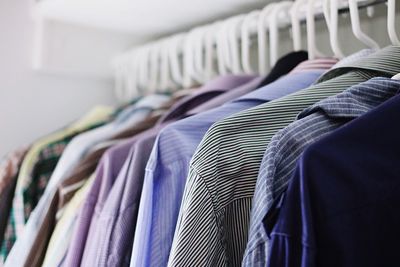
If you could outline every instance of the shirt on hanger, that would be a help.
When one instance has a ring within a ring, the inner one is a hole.
[[[306,89],[282,98],[234,115],[213,125],[202,141],[192,159],[188,177],[186,184],[173,244],[169,260],[169,266],[240,266],[247,241],[251,205],[260,164],[269,141],[276,132],[290,124],[302,110],[325,98],[341,92],[351,86],[370,79],[376,76],[392,76],[400,71],[400,47],[392,46],[383,49],[365,58],[348,65],[344,68],[329,71],[319,79],[320,82]]]
[[[90,149],[92,150],[79,162],[79,164],[58,187],[58,203],[57,216],[61,216],[64,207],[69,202],[76,192],[86,181],[87,177],[94,173],[99,162],[104,152],[111,147],[120,143],[127,139],[153,127],[160,117],[156,112],[165,112],[165,108],[170,106],[171,103],[166,103],[166,105],[159,109],[154,110],[150,115],[143,120],[127,130],[120,133],[114,136],[109,140],[105,141],[100,144]]]
[[[112,112],[112,108],[104,106],[100,106],[95,108],[82,118],[65,128],[34,143],[27,153],[21,166],[13,196],[13,202],[7,224],[7,228],[0,252],[3,258],[6,258],[16,239],[20,236],[26,221],[30,215],[33,207],[36,206],[38,200],[46,186],[49,178],[67,143],[77,134],[96,127],[107,122]]]
[[[306,147],[350,121],[364,114],[373,109],[398,93],[400,89],[400,82],[386,78],[374,78],[366,82],[353,86],[341,93],[323,100],[306,109],[298,115],[297,120],[278,132],[271,140],[265,152],[259,171],[252,207],[250,223],[249,239],[242,266],[263,266],[267,265],[269,239],[265,230],[263,222],[273,203],[282,193],[286,189],[299,157]]]
[[[308,53],[304,51],[299,51],[295,52],[291,52],[279,59],[274,67],[266,77],[259,77],[258,82],[254,81],[255,84],[247,86],[245,85],[239,87],[234,90],[231,90],[219,96],[214,98],[199,106],[193,109],[189,112],[191,115],[200,113],[205,110],[209,110],[220,105],[228,102],[238,98],[256,89],[264,86],[275,81],[281,77],[287,74],[293,70],[298,64],[308,59]]]
[[[292,70],[302,62],[306,61],[308,58],[308,52],[306,51],[293,51],[281,57],[275,64],[266,77],[262,80],[258,86],[258,87],[262,87],[271,83],[278,79],[280,77],[288,73]]]
[[[132,190],[138,190],[140,196],[141,182],[146,162],[155,138],[160,130],[168,123],[186,117],[186,111],[214,97],[253,79],[255,76],[243,75],[239,76],[227,75],[216,79],[208,83],[194,94],[184,98],[173,106],[156,127],[140,134],[129,140],[123,144],[112,149],[103,156],[102,162],[97,170],[95,181],[83,206],[70,248],[68,252],[66,262],[69,267],[81,264],[91,266],[102,266],[108,262],[112,265],[119,265],[121,260],[125,262],[126,254],[130,254],[131,237],[134,229],[134,225],[124,225],[126,232],[114,234],[110,239],[106,238],[114,228],[109,229],[108,220],[118,215],[118,211],[127,209],[121,218],[125,220],[127,216],[135,216],[137,208],[131,202],[135,203],[136,196],[127,195],[126,202],[121,203],[124,190],[130,186],[125,186],[128,167],[132,161],[133,174],[136,177],[130,177],[128,181],[134,184]],[[105,203],[106,199],[112,203],[117,202],[117,209],[109,211]],[[113,186],[116,179],[121,187]],[[110,246],[110,250],[105,250],[106,246]],[[105,213],[102,220],[99,216]],[[109,232],[103,233],[107,228]],[[118,191],[115,195],[112,191]],[[123,205],[128,202],[127,207]]]
[[[400,266],[400,259],[398,255],[398,243],[400,236],[400,217],[399,213],[400,205],[399,155],[400,145],[399,138],[400,126],[392,120],[400,116],[400,96],[395,96],[377,108],[356,119],[307,148],[300,158],[292,179],[282,200],[277,222],[271,233],[270,251],[267,266],[292,266],[313,267],[338,266],[349,267],[388,266]]]
[[[83,131],[89,128],[93,125],[97,125],[106,122],[109,118],[112,112],[112,108],[105,106],[96,107],[83,117],[69,126],[63,129],[43,138],[39,141],[35,142],[26,155],[20,169],[14,201],[15,211],[15,222],[22,226],[17,228],[17,236],[20,233],[28,217],[24,216],[30,214],[32,208],[24,208],[25,202],[29,203],[24,200],[24,193],[29,189],[29,185],[32,185],[34,180],[33,173],[34,169],[37,164],[60,155],[64,149],[64,143],[60,146],[56,148],[57,141],[61,140],[77,132]],[[49,149],[49,145],[53,145],[54,149]]]
[[[57,191],[57,187],[93,145],[109,138],[119,132],[123,131],[144,118],[154,109],[168,101],[169,97],[164,95],[151,95],[142,99],[135,104],[135,108],[130,107],[131,112],[129,117],[125,114],[123,119],[118,116],[113,122],[85,133],[81,134],[73,139],[67,146],[62,155],[49,181],[44,193],[34,211],[31,215],[23,230],[23,235],[18,238],[6,260],[5,266],[36,266],[42,262],[49,237],[49,232],[44,229],[52,229],[54,225],[54,220],[46,220],[46,215],[49,209],[54,209],[57,205],[54,196]],[[38,233],[47,233],[46,236]]]
[[[47,249],[45,257],[43,262],[42,267],[46,267],[61,266],[63,261],[65,258],[70,242],[71,234],[72,230],[75,225],[79,209],[80,209],[83,203],[85,198],[89,191],[94,179],[94,174],[88,179],[86,180],[84,184],[75,194],[69,203],[65,206],[65,211],[57,223],[55,228],[51,236]]]
[[[165,128],[158,137],[154,146],[153,151],[146,168],[146,173],[140,205],[138,221],[133,248],[131,266],[165,266],[168,260],[169,252],[172,244],[173,236],[189,165],[190,160],[202,138],[212,124],[232,114],[284,96],[301,89],[305,88],[314,82],[325,70],[308,71],[283,77],[267,86],[250,93],[220,107],[173,124]],[[258,79],[245,86],[254,89],[261,83]],[[314,60],[307,63],[314,64]]]

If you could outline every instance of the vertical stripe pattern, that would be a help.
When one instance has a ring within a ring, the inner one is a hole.
[[[400,47],[388,47],[351,66],[335,71],[334,75],[329,72],[325,74],[321,82],[309,88],[280,99],[259,106],[230,117],[213,125],[204,138],[192,159],[188,178],[169,260],[169,266],[240,266],[245,247],[249,225],[249,215],[259,167],[266,148],[273,135],[294,121],[298,113],[319,101],[328,97],[339,93],[351,86],[365,81],[375,76],[383,75],[388,76],[400,72]],[[239,247],[232,247],[232,243]]]
[[[298,159],[305,148],[349,121],[362,115],[371,110],[390,98],[397,94],[400,88],[400,81],[392,80],[388,78],[374,78],[366,82],[356,85],[337,95],[323,100],[302,112],[299,116],[299,119],[280,131],[272,138],[270,143],[267,148],[262,161],[257,182],[252,211],[249,238],[243,262],[243,266],[265,266],[268,255],[268,243],[269,239],[264,228],[264,220],[273,203],[287,187]]]

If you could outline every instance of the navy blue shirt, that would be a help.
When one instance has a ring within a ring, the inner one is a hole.
[[[400,236],[400,96],[395,96],[375,109],[345,125],[307,148],[301,157],[288,188],[279,203],[279,214],[273,228],[269,233],[271,238],[270,250],[268,266],[285,266],[322,267],[326,266],[357,267],[379,266],[385,267],[400,266],[399,242]],[[266,222],[272,218],[277,216],[271,216]]]

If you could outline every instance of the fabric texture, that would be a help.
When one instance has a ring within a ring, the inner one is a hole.
[[[12,243],[15,239],[12,238],[12,234],[7,224],[12,204],[12,201],[16,184],[20,166],[24,157],[28,151],[28,147],[23,147],[9,154],[3,158],[0,164],[0,244],[2,244],[1,248],[0,259],[0,266],[3,262],[7,251],[11,250]],[[7,241],[3,243],[3,239]]]
[[[267,85],[273,82],[282,76],[288,73],[298,66],[300,63],[306,61],[308,58],[308,52],[304,51],[294,51],[296,52],[291,52],[285,55],[279,59],[268,74],[258,85],[258,87],[262,87]]]
[[[349,87],[368,80],[377,76],[391,77],[396,73],[400,72],[400,47],[392,46],[383,49],[367,57],[341,68],[329,71],[320,78],[316,84],[306,89],[234,115],[214,124],[209,130],[203,139],[191,161],[188,178],[186,184],[168,266],[240,266],[243,258],[243,254],[247,243],[251,205],[260,164],[267,146],[274,135],[295,120],[296,116],[304,109],[327,97],[340,93]]]
[[[153,151],[146,168],[146,175],[140,205],[138,223],[135,235],[132,257],[131,266],[165,266],[168,260],[169,252],[172,244],[173,236],[189,165],[190,160],[202,138],[212,124],[232,114],[281,97],[306,87],[316,80],[324,70],[313,72],[308,72],[285,76],[266,87],[254,91],[220,107],[177,122],[165,128],[158,137],[154,146]],[[247,91],[256,89],[259,84],[259,80],[255,80],[245,86]]]
[[[62,210],[74,195],[77,190],[79,190],[82,185],[91,174],[95,172],[96,168],[99,163],[102,156],[106,150],[113,146],[154,126],[161,116],[162,112],[171,107],[175,100],[171,100],[161,107],[153,112],[143,120],[127,130],[115,135],[108,140],[92,148],[90,153],[87,154],[79,163],[77,167],[73,169],[71,173],[61,184],[58,189],[59,200],[58,203],[58,216],[61,216]]]
[[[278,132],[271,140],[266,150],[261,164],[252,206],[250,225],[249,239],[242,266],[265,266],[268,255],[268,237],[264,227],[264,220],[268,212],[275,214],[274,210],[270,210],[273,204],[286,189],[296,165],[298,159],[306,147],[350,121],[363,115],[397,94],[400,89],[400,82],[389,78],[374,78],[366,82],[353,86],[341,93],[323,100],[308,108],[299,114],[297,120]]]
[[[129,264],[132,240],[136,218],[138,201],[142,187],[145,166],[155,138],[160,130],[168,123],[187,116],[185,112],[228,90],[254,79],[254,76],[238,76],[228,75],[216,79],[208,83],[193,94],[186,97],[176,103],[165,116],[160,119],[156,127],[140,134],[105,154],[96,172],[96,178],[83,207],[82,211],[79,215],[77,227],[74,233],[72,244],[68,252],[66,262],[66,266],[76,266],[80,264],[91,266],[99,266]],[[131,189],[130,193],[124,192]],[[126,186],[129,182],[130,186]],[[126,222],[128,219],[130,224]]]
[[[25,156],[18,175],[13,202],[7,224],[7,228],[2,247],[1,254],[3,258],[6,258],[12,247],[16,239],[21,236],[22,231],[26,222],[41,196],[46,187],[51,174],[55,167],[67,143],[77,134],[96,127],[107,122],[112,112],[111,107],[100,106],[95,108],[83,117],[65,128],[42,139],[34,143]]]
[[[153,110],[169,100],[169,96],[160,95],[152,95],[145,97],[129,108],[129,113],[123,112],[110,123],[79,135],[70,142],[64,151],[51,177],[43,195],[24,228],[23,235],[18,238],[14,246],[6,260],[5,266],[38,266],[42,263],[51,232],[54,228],[55,220],[47,215],[51,209],[54,214],[57,207],[57,199],[55,196],[59,185],[92,147],[100,142],[108,139],[114,135],[125,130],[144,118]]]
[[[89,191],[94,179],[94,175],[86,180],[84,184],[74,195],[70,202],[66,205],[65,210],[61,217],[58,221],[51,237],[42,266],[42,267],[46,267],[61,266],[66,256],[72,234],[73,229],[76,223],[77,216],[85,198]]]
[[[287,191],[282,199],[276,224],[272,231],[268,266],[302,266],[313,267],[338,266],[349,267],[400,266],[397,245],[400,235],[400,216],[398,212],[400,205],[399,155],[400,143],[398,139],[400,132],[400,126],[392,121],[400,115],[400,97],[396,96],[370,112],[351,122],[307,148],[301,157]]]

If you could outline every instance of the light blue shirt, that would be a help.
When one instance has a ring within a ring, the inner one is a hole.
[[[312,84],[324,71],[320,71],[312,71],[290,74],[264,87],[217,108],[174,123],[163,129],[158,136],[147,164],[145,178],[141,196],[138,217],[133,246],[131,262],[132,267],[167,266],[169,254],[172,244],[181,201],[187,177],[190,160],[207,130],[216,122],[233,114],[284,96],[305,88]]]
[[[74,167],[76,167],[85,154],[95,145],[121,132],[126,130],[145,118],[154,108],[158,108],[164,103],[169,100],[169,96],[161,95],[151,95],[144,98],[129,108],[130,112],[123,112],[123,117],[117,117],[115,121],[103,126],[79,135],[72,140],[68,145],[62,155],[51,177],[43,195],[31,215],[24,228],[22,236],[18,238],[6,260],[5,267],[23,266],[26,262],[29,253],[33,248],[34,242],[37,237],[38,230],[44,220],[53,198],[54,198],[59,184],[65,179]]]

